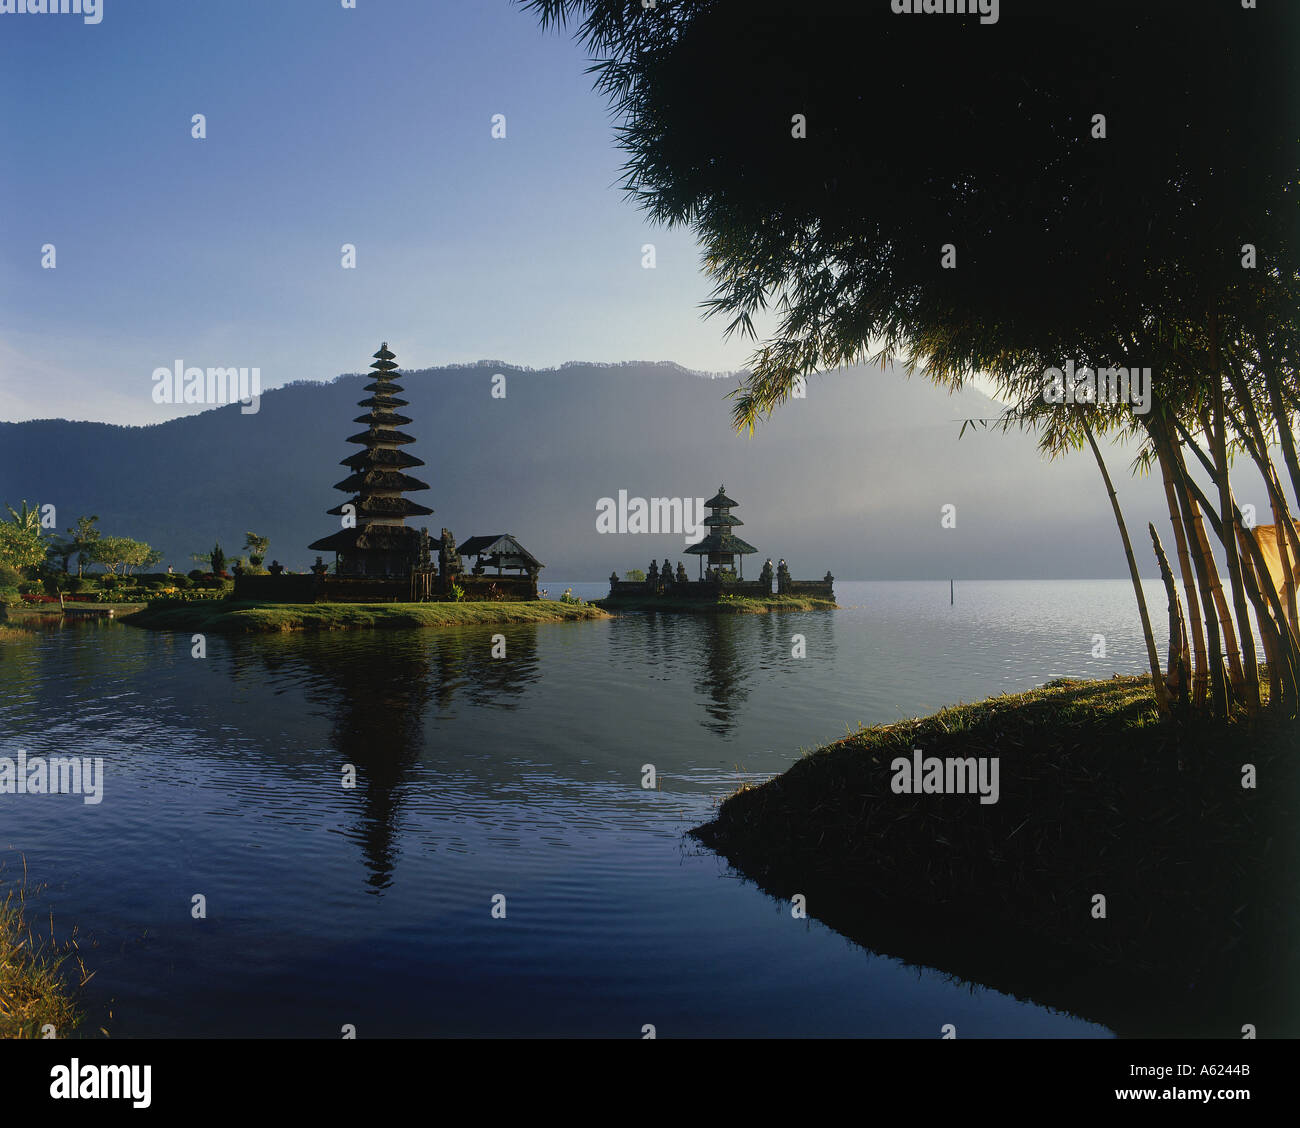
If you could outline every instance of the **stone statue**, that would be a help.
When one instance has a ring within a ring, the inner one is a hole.
[[[778,593],[785,593],[790,589],[791,577],[785,560],[782,558],[778,564],[777,575]]]
[[[439,565],[442,575],[449,579],[461,571],[461,564],[454,538],[448,529],[443,527],[439,544]]]

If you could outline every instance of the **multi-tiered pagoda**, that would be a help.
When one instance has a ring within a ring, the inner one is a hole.
[[[408,577],[420,554],[420,533],[404,524],[407,517],[432,514],[433,510],[403,497],[404,492],[429,489],[427,484],[403,472],[424,462],[400,449],[416,440],[398,429],[412,420],[394,410],[408,405],[395,394],[403,390],[389,375],[397,366],[385,341],[374,355],[375,380],[364,388],[373,394],[357,405],[370,410],[354,420],[367,428],[346,440],[364,448],[341,462],[354,472],[334,487],[351,495],[351,500],[327,512],[344,517],[346,504],[351,504],[355,524],[309,545],[312,550],[336,552],[338,575],[361,577]]]
[[[736,572],[735,558],[740,557],[740,577],[743,578],[743,555],[758,552],[756,548],[733,534],[732,529],[744,523],[730,512],[738,503],[726,496],[724,486],[720,486],[717,494],[704,504],[713,511],[702,523],[710,530],[702,541],[685,549],[686,553],[701,556],[701,574],[704,563],[703,557],[707,556],[709,565],[723,571]]]

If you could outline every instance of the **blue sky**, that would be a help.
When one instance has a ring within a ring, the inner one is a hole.
[[[180,358],[189,366],[260,366],[264,387],[363,369],[381,338],[390,341],[403,368],[491,359],[544,368],[569,360],[665,359],[708,371],[743,368],[753,342],[722,338],[723,321],[702,321],[699,306],[710,290],[693,234],[653,227],[616,186],[621,164],[606,103],[592,89],[585,55],[569,33],[542,32],[535,16],[510,0],[358,0],[354,10],[334,0],[103,0],[103,21],[88,26],[76,15],[0,14],[0,302],[0,420],[59,417],[126,423],[158,422],[185,409],[153,404],[151,372]],[[340,266],[345,242],[357,246],[357,269]],[[206,114],[207,139],[190,137],[195,113]],[[55,245],[57,269],[41,269],[41,247]],[[506,115],[506,139],[491,138],[492,115]],[[641,247],[655,244],[657,268],[643,270]]]

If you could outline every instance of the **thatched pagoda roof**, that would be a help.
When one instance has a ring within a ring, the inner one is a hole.
[[[365,431],[349,437],[344,441],[368,445],[389,444],[393,445],[410,443],[415,441],[414,437],[392,429],[377,427],[373,427]]]
[[[343,504],[352,504],[356,516],[381,517],[400,517],[432,514],[434,510],[403,497],[396,496],[360,495],[325,512],[331,515],[343,516]]]
[[[420,534],[414,529],[402,526],[370,525],[362,528],[341,530],[327,537],[317,540],[308,546],[310,550],[346,553],[361,551],[394,552],[399,551],[415,552],[418,548]]]
[[[379,448],[370,448],[355,453],[340,461],[340,464],[355,470],[360,470],[372,467],[412,467],[425,465],[424,461],[404,451]]]
[[[740,555],[756,553],[758,550],[747,542],[728,533],[715,530],[698,543],[684,549],[687,554],[702,555],[706,554],[729,555]]]
[[[406,425],[412,422],[412,418],[393,412],[384,410],[380,408],[374,408],[367,414],[354,418],[353,422],[368,424],[372,427],[397,427]]]
[[[363,468],[344,480],[335,484],[334,488],[344,492],[353,493],[363,490],[368,492],[397,490],[402,491],[426,490],[430,488],[427,484],[415,478],[397,471],[378,468]]]

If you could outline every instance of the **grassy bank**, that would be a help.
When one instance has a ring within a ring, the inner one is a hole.
[[[1294,724],[1207,726],[1180,733],[1158,723],[1148,678],[1117,678],[1101,682],[1060,682],[1032,692],[947,708],[932,716],[868,728],[804,756],[781,776],[726,798],[712,822],[691,832],[764,888],[781,899],[804,893],[810,913],[871,948],[1074,1011],[1127,1033],[1211,1032],[1240,1038],[1242,1022],[1295,1026],[1300,989],[1296,817],[1300,734]],[[981,805],[978,795],[896,794],[893,761],[916,750],[933,757],[998,757],[999,801]],[[1254,764],[1259,786],[1243,789],[1243,764]],[[1105,895],[1105,917],[1097,916],[1096,894]]]
[[[547,600],[523,602],[336,604],[285,604],[218,602],[151,606],[130,616],[126,621],[135,626],[159,630],[194,631],[204,633],[247,633],[300,631],[414,628],[587,620],[609,617],[605,612],[588,604],[570,604]]]
[[[669,597],[608,597],[592,602],[596,605],[612,612],[638,612],[655,611],[702,614],[753,613],[768,613],[774,611],[802,611],[838,608],[834,600],[783,595],[775,595],[765,598],[726,596],[716,601],[684,599]]]
[[[75,942],[60,947],[52,938],[39,936],[29,922],[26,911],[26,885],[10,890],[0,908],[0,1038],[41,1038],[44,1025],[53,1025],[57,1037],[65,1037],[81,1023],[83,1017],[74,1000],[73,979],[81,987],[89,977],[76,952]]]

